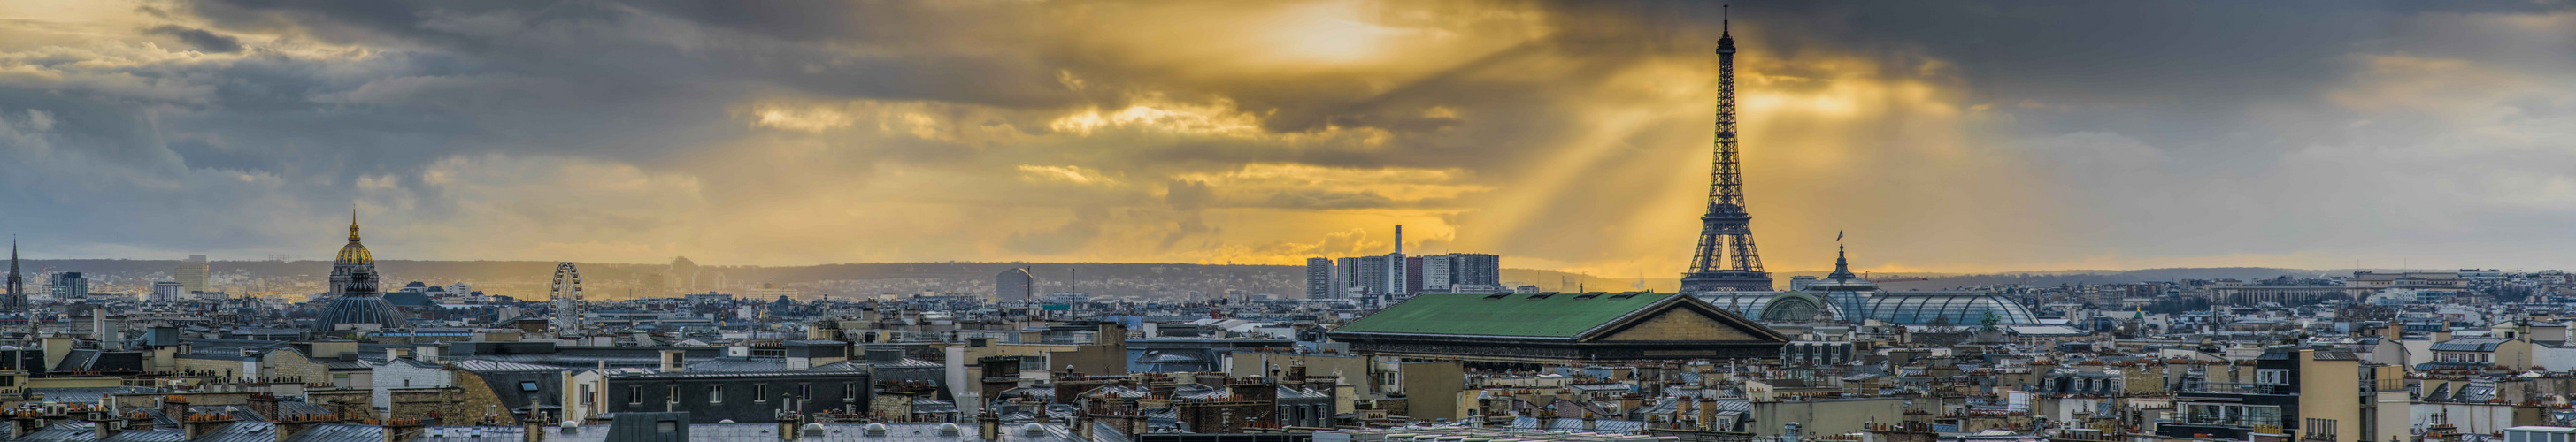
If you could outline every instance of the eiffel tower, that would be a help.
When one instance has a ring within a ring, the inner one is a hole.
[[[1681,291],[1685,293],[1716,291],[1772,291],[1772,278],[1763,270],[1749,226],[1752,216],[1746,211],[1739,169],[1736,113],[1735,109],[1736,93],[1733,70],[1735,48],[1731,33],[1725,31],[1726,22],[1722,20],[1722,35],[1716,52],[1720,62],[1719,95],[1716,113],[1715,153],[1707,212],[1701,219],[1703,226],[1691,267],[1681,278]]]

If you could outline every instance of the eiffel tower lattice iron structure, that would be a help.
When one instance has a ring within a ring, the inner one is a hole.
[[[1730,32],[1723,31],[1716,53],[1720,64],[1713,168],[1706,215],[1702,216],[1703,227],[1691,266],[1681,279],[1681,292],[1734,291],[1772,291],[1772,279],[1762,266],[1750,227],[1751,216],[1746,209],[1739,168],[1734,67],[1735,44]]]

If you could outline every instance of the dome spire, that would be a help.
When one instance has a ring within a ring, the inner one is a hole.
[[[1846,280],[1857,279],[1856,275],[1848,270],[1848,264],[1844,246],[1839,243],[1840,238],[1838,233],[1837,256],[1837,260],[1835,270],[1826,277],[1829,279],[1835,279]]]
[[[357,209],[353,206],[352,211],[349,240],[350,243],[360,243],[360,227],[357,218]]]

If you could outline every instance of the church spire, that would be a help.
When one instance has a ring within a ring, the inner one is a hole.
[[[5,277],[6,292],[5,299],[6,307],[12,310],[23,310],[26,305],[26,296],[23,277],[21,272],[17,238],[13,235],[12,240],[8,274]]]

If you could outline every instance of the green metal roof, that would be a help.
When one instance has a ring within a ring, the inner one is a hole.
[[[1336,332],[1431,334],[1521,337],[1575,338],[1585,332],[1678,295],[1673,293],[1628,295],[1571,293],[1502,295],[1473,293],[1423,294],[1337,328]]]

